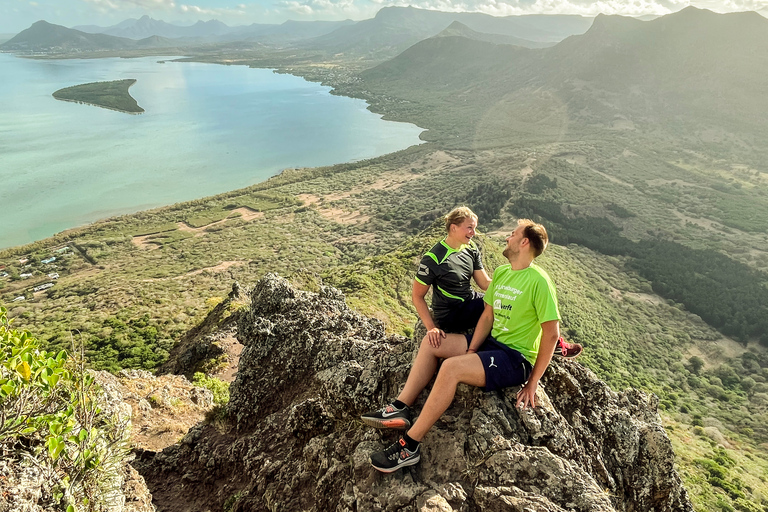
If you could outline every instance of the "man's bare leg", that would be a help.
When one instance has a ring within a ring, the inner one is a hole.
[[[440,369],[434,385],[424,406],[417,420],[406,434],[412,439],[421,442],[429,430],[440,417],[450,406],[453,400],[458,384],[463,383],[478,387],[485,387],[485,372],[482,361],[477,354],[471,353],[458,357],[454,357],[446,360]]]
[[[423,339],[416,358],[410,371],[405,385],[397,399],[411,407],[421,392],[433,377],[437,368],[440,359],[447,359],[465,355],[467,351],[467,340],[463,334],[446,334],[439,347],[436,348],[430,345],[427,336]],[[478,357],[481,372],[483,371],[482,364]]]

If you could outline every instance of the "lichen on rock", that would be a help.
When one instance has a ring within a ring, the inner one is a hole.
[[[387,335],[381,322],[363,316],[348,308],[340,291],[322,286],[319,293],[297,290],[279,276],[268,274],[251,289],[251,305],[238,321],[238,338],[244,346],[227,411],[227,425],[198,424],[181,443],[156,454],[144,453],[135,463],[147,481],[159,510],[191,510],[220,509],[226,504],[229,510],[411,511],[630,511],[685,512],[693,510],[673,463],[675,457],[658,415],[656,397],[636,390],[615,393],[588,369],[572,361],[553,361],[541,382],[534,411],[515,408],[516,388],[490,393],[461,384],[452,405],[424,439],[420,464],[386,476],[371,468],[368,455],[396,440],[397,432],[373,430],[359,422],[359,415],[394,399],[405,381],[418,343],[401,336]],[[429,390],[414,407],[418,412]]]

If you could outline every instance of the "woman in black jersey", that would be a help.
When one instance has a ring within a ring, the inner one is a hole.
[[[482,290],[486,290],[491,280],[483,267],[481,254],[476,244],[472,241],[477,225],[478,217],[468,207],[457,207],[445,216],[446,237],[433,246],[422,258],[413,283],[412,300],[420,318],[427,329],[427,335],[432,346],[438,347],[447,332],[463,332],[475,326],[484,309],[483,295],[476,292],[470,287],[470,281],[473,277],[475,282]],[[424,298],[432,286],[432,315]]]

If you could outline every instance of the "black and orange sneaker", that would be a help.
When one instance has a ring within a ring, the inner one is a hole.
[[[407,445],[404,439],[400,438],[398,441],[383,451],[372,453],[370,457],[371,464],[376,470],[386,473],[391,473],[403,467],[415,465],[420,461],[420,445],[416,447],[415,451],[408,450]]]
[[[571,359],[576,357],[582,352],[583,348],[581,344],[575,343],[571,343],[565,342],[563,337],[560,337],[556,345],[554,353],[556,355],[564,358]]]
[[[411,414],[410,409],[406,406],[401,409],[396,408],[393,404],[389,404],[381,409],[364,414],[361,417],[362,421],[367,425],[378,428],[406,429],[411,426]]]

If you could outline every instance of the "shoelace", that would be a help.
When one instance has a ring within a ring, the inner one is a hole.
[[[398,457],[406,458],[407,454],[400,452],[405,450],[403,448],[398,441],[385,450],[385,457],[389,460],[394,460]]]

